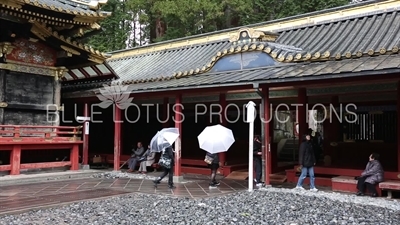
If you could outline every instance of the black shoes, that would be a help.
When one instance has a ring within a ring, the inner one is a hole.
[[[359,191],[355,194],[358,196],[364,196],[364,193],[363,193]],[[373,193],[372,195],[371,193],[371,197],[378,197],[378,194],[377,193]]]
[[[212,181],[209,185],[209,187],[216,187],[220,185],[220,183],[216,181]]]

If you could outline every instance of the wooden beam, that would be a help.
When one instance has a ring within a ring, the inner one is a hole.
[[[18,109],[34,110],[41,111],[45,111],[50,110],[47,105],[43,104],[35,104],[17,103],[7,103],[7,108]]]
[[[52,162],[34,163],[22,164],[20,165],[20,169],[31,169],[48,168],[61,167],[71,165],[71,162],[69,161],[64,161],[60,162]]]

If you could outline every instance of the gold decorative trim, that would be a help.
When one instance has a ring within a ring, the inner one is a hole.
[[[79,22],[72,20],[67,20],[55,17],[50,17],[47,15],[36,13],[32,14],[32,13],[20,8],[13,7],[3,3],[2,6],[6,7],[6,9],[1,9],[0,12],[3,13],[11,15],[16,17],[21,18],[28,20],[31,20],[38,21],[57,26],[64,26],[73,24],[84,25],[92,25],[89,23],[85,23]]]
[[[253,39],[257,39],[268,42],[275,42],[279,35],[276,33],[271,32],[267,32],[256,30],[252,28],[246,27],[247,28],[242,28],[238,30],[235,34],[231,35],[229,41],[232,42],[236,42],[240,40],[241,36],[244,38]]]
[[[371,56],[374,55],[375,51],[373,49],[370,49],[370,51],[369,49],[367,53],[369,53],[367,54]]]
[[[81,54],[80,52],[73,49],[69,47],[62,45],[60,45],[61,48],[67,52],[75,55],[81,55]]]
[[[399,51],[399,47],[398,46],[394,46],[393,48],[392,46],[392,51],[393,53],[397,53]]]
[[[9,42],[1,42],[0,45],[0,57],[4,57],[3,56],[11,53],[15,46],[14,46]]]
[[[8,107],[8,103],[4,102],[0,102],[0,108],[4,108]]]
[[[18,72],[34,74],[50,76],[58,77],[56,79],[63,77],[65,72],[68,71],[65,67],[49,67],[32,65],[18,62],[13,62],[15,61],[8,60],[7,63],[0,63],[0,69],[8,70]]]
[[[17,9],[21,9],[24,4],[25,3],[11,0],[4,0],[6,1],[2,2],[2,5],[11,7],[12,8]]]

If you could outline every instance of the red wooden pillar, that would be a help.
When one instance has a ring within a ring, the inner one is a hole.
[[[19,175],[20,173],[20,169],[21,151],[21,145],[14,145],[10,155],[10,164],[11,168],[10,175]]]
[[[220,114],[221,121],[220,121],[222,125],[226,127],[227,125],[227,119],[226,117],[227,113],[225,113],[226,107],[227,106],[226,99],[226,94],[222,93],[221,93],[219,97],[219,103],[221,107],[222,111],[221,112],[221,116]],[[222,152],[220,153],[219,154],[219,158],[222,165],[224,166],[226,162],[226,152]]]
[[[83,156],[82,165],[88,165],[88,158],[89,140],[89,121],[86,120],[84,123],[83,130]],[[86,102],[84,105],[84,117],[88,117],[91,118],[89,114],[89,106]]]
[[[272,170],[271,149],[271,145],[270,140],[271,142],[270,133],[270,122],[268,122],[270,118],[270,104],[269,93],[269,89],[268,87],[264,87],[262,88],[263,98],[263,102],[264,110],[263,108],[264,116],[263,124],[264,128],[264,146],[266,146],[262,149],[263,153],[262,153],[265,160],[265,169],[264,167],[265,173],[265,178],[264,176],[265,181],[265,185],[270,185],[270,175]],[[273,120],[270,121],[273,122]]]
[[[397,138],[398,136],[397,140],[398,156],[398,170],[400,173],[400,137],[399,139],[400,133],[400,82],[398,82],[397,85]]]
[[[307,111],[307,106],[306,108],[307,100],[307,96],[306,89],[304,88],[300,88],[298,91],[298,109],[297,116],[298,114],[299,132],[299,144],[300,146],[303,137],[306,133],[308,128],[307,123],[307,116],[308,118]]]
[[[175,127],[178,128],[180,136],[178,138],[175,143],[175,157],[174,176],[180,177],[181,175],[181,152],[182,132],[182,95],[178,94],[175,99],[175,106],[174,104],[175,112],[175,116],[174,114],[175,122]]]
[[[114,105],[114,149],[114,171],[118,171],[120,166],[120,162],[121,144],[121,109],[116,105]]]
[[[163,100],[163,120],[164,120],[163,124],[163,128],[165,128],[169,127],[169,98],[167,97],[166,96]]]
[[[79,146],[78,144],[74,144],[71,150],[70,154],[70,158],[71,166],[70,170],[78,170],[79,168]]]

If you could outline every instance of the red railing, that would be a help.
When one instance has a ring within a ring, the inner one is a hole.
[[[78,170],[79,166],[79,145],[82,144],[81,137],[81,133],[82,126],[70,127],[72,126],[44,126],[22,125],[0,125],[0,151],[11,151],[10,156],[10,165],[0,165],[0,171],[10,171],[11,176],[19,174],[21,169],[31,169],[46,168],[67,166],[71,166],[70,170]],[[70,161],[54,162],[26,163],[21,164],[21,151],[26,150],[50,150],[59,149],[70,149]]]
[[[37,142],[44,141],[48,142],[49,141],[55,142],[76,141],[81,140],[80,134],[83,133],[79,130],[81,130],[82,126],[78,126],[74,127],[70,126],[43,126],[21,125],[0,125],[0,144],[11,141],[28,141]]]

